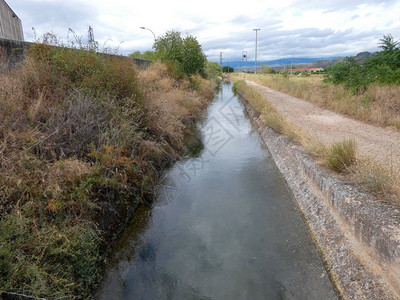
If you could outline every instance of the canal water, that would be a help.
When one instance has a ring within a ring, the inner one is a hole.
[[[192,156],[176,164],[166,173],[158,192],[158,198],[152,203],[141,206],[135,217],[115,245],[108,261],[105,278],[96,296],[97,299],[337,299],[321,260],[287,188],[268,152],[263,146],[258,134],[253,128],[243,107],[231,89],[233,85],[224,83],[204,118],[198,122],[199,134],[187,141]]]

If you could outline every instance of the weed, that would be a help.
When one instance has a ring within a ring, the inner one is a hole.
[[[391,168],[371,159],[367,157],[363,157],[357,161],[357,165],[349,169],[351,173],[352,178],[358,182],[364,187],[371,192],[382,198],[394,200],[400,195],[400,175],[396,171]]]
[[[392,167],[385,166],[377,162],[365,157],[358,157],[356,149],[356,144],[354,140],[349,140],[340,142],[328,147],[320,141],[289,122],[277,112],[273,106],[254,89],[246,85],[243,80],[239,80],[234,83],[235,89],[243,94],[254,110],[260,114],[266,125],[278,132],[288,137],[292,140],[302,145],[309,154],[320,159],[327,166],[336,172],[347,173],[352,179],[361,184],[364,188],[377,195],[382,199],[392,202],[398,202],[400,198],[400,176],[397,170]]]
[[[392,126],[398,129],[400,128],[399,123],[400,106],[399,101],[400,89],[398,85],[389,84],[385,85],[373,83],[367,86],[363,93],[354,94],[341,85],[335,85],[323,82],[323,76],[315,75],[307,77],[288,76],[284,77],[278,75],[266,74],[268,75],[240,74],[239,78],[245,77],[258,83],[289,94],[296,97],[309,101],[321,107],[335,111],[339,113],[347,115],[359,120],[385,127]]]
[[[181,151],[188,119],[195,117],[211,98],[215,85],[197,76],[192,76],[195,86],[185,79],[172,78],[168,67],[157,62],[147,70],[138,70],[129,59],[62,47],[55,47],[44,44],[35,44],[30,47],[26,61],[11,73],[0,75],[0,284],[2,291],[21,291],[34,297],[71,297],[90,298],[94,284],[100,275],[98,267],[102,257],[101,251],[104,235],[109,230],[104,221],[112,210],[115,220],[110,220],[119,223],[118,217],[134,208],[132,199],[140,199],[152,194],[160,165],[165,165],[167,155],[176,155]],[[57,43],[56,38],[48,34],[47,41]]]
[[[330,148],[326,158],[327,163],[329,167],[338,172],[344,172],[348,170],[348,168],[356,163],[356,144],[354,140],[346,140],[333,144]]]

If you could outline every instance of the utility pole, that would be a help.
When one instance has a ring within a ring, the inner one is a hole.
[[[257,34],[260,29],[254,29],[252,30],[256,31],[256,37],[255,52],[255,67],[254,74],[258,73],[257,72]]]
[[[88,32],[88,50],[92,51],[96,50],[96,44],[94,36],[93,28],[90,26],[89,25]]]
[[[222,58],[222,53],[224,52],[220,52],[220,63],[222,71],[223,74]]]
[[[293,57],[291,60],[291,72],[290,72],[292,75],[293,71]]]
[[[247,74],[247,51],[242,51],[242,71],[244,71],[244,61],[245,63],[246,68],[245,69]]]

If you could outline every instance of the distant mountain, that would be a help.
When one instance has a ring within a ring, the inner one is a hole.
[[[337,59],[333,59],[321,60],[309,63],[301,64],[296,65],[296,67],[303,68],[314,68],[318,67],[322,68],[326,68],[335,64],[339,62],[341,62],[345,60],[345,58],[335,58]],[[362,64],[363,63],[373,54],[367,51],[363,52],[361,52],[354,56],[356,58],[358,63]]]
[[[281,66],[291,66],[293,62],[293,67],[300,68],[326,68],[340,62],[344,61],[346,59],[343,57],[331,57],[329,58],[284,58],[275,60],[265,61],[257,61],[257,66],[259,67],[262,65],[269,65],[270,67],[277,68]],[[356,58],[359,63],[364,63],[373,53],[366,51],[365,52],[361,52],[355,55]],[[241,61],[228,61],[223,63],[224,67],[226,65],[236,68],[245,67],[245,61],[243,66]],[[247,66],[250,68],[254,68],[254,61],[247,61]]]
[[[374,54],[367,51],[364,52],[361,52],[359,53],[355,56],[359,63],[364,63],[369,57],[373,55]]]
[[[283,58],[275,60],[263,61],[257,61],[257,66],[266,65],[270,65],[268,66],[274,67],[286,65],[292,65],[290,64],[296,65],[296,68],[299,64],[312,63],[317,61],[326,60],[333,60],[338,58],[340,57],[332,57],[328,58]],[[241,61],[225,61],[222,65],[227,65],[235,68],[239,68],[243,66]],[[247,61],[247,66],[250,67],[254,66],[255,62],[251,60]]]
[[[337,58],[335,59],[319,60],[314,62],[301,64],[296,65],[296,67],[301,68],[318,68],[316,67],[324,68],[324,69],[337,63],[341,62],[345,60],[345,58]]]

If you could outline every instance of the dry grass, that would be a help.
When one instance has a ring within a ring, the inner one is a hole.
[[[339,142],[332,145],[326,157],[326,162],[329,167],[339,173],[347,171],[350,167],[356,165],[356,144],[354,140],[344,140],[346,141]]]
[[[260,113],[262,118],[266,124],[277,132],[282,134],[288,137],[292,140],[302,145],[309,154],[321,159],[326,166],[337,172],[344,173],[363,187],[383,200],[393,203],[400,204],[400,173],[392,167],[384,165],[367,157],[362,157],[357,154],[355,142],[351,140],[339,142],[328,147],[318,140],[286,120],[258,91],[246,85],[244,81],[238,81],[234,85],[235,89],[239,90],[249,102],[253,109]]]
[[[100,249],[103,233],[110,230],[106,222],[120,222],[127,216],[120,216],[118,210],[128,213],[135,199],[152,195],[159,168],[166,163],[168,156],[173,156],[182,151],[183,137],[192,119],[205,107],[215,91],[214,84],[195,76],[190,80],[175,80],[164,65],[155,64],[146,70],[139,70],[128,60],[103,57],[95,53],[37,45],[31,49],[29,58],[10,74],[0,74],[0,290],[25,290],[36,298],[49,296],[53,297],[74,296],[89,298],[94,283],[99,274],[98,264],[101,260]],[[110,221],[111,211],[115,219]]]
[[[196,90],[191,89],[194,83],[187,80],[177,80],[170,76],[167,66],[160,63],[154,63],[152,66],[145,70],[140,71],[139,75],[139,79],[145,91],[144,98],[145,96],[144,106],[147,112],[146,116],[148,125],[156,136],[165,140],[171,144],[174,148],[179,149],[183,146],[183,141],[187,127],[187,120],[195,117],[214,95],[216,87],[212,81],[205,80],[200,77],[195,77],[191,80],[194,81]]]
[[[323,82],[323,75],[315,75],[307,77],[295,76],[290,76],[286,77],[279,75],[270,75],[238,74],[236,76],[254,81],[258,83],[313,103],[321,107],[343,114],[350,116],[356,119],[384,127],[391,126],[400,130],[400,87],[397,85],[384,85],[372,84],[361,94],[353,94],[342,86],[337,86]]]

